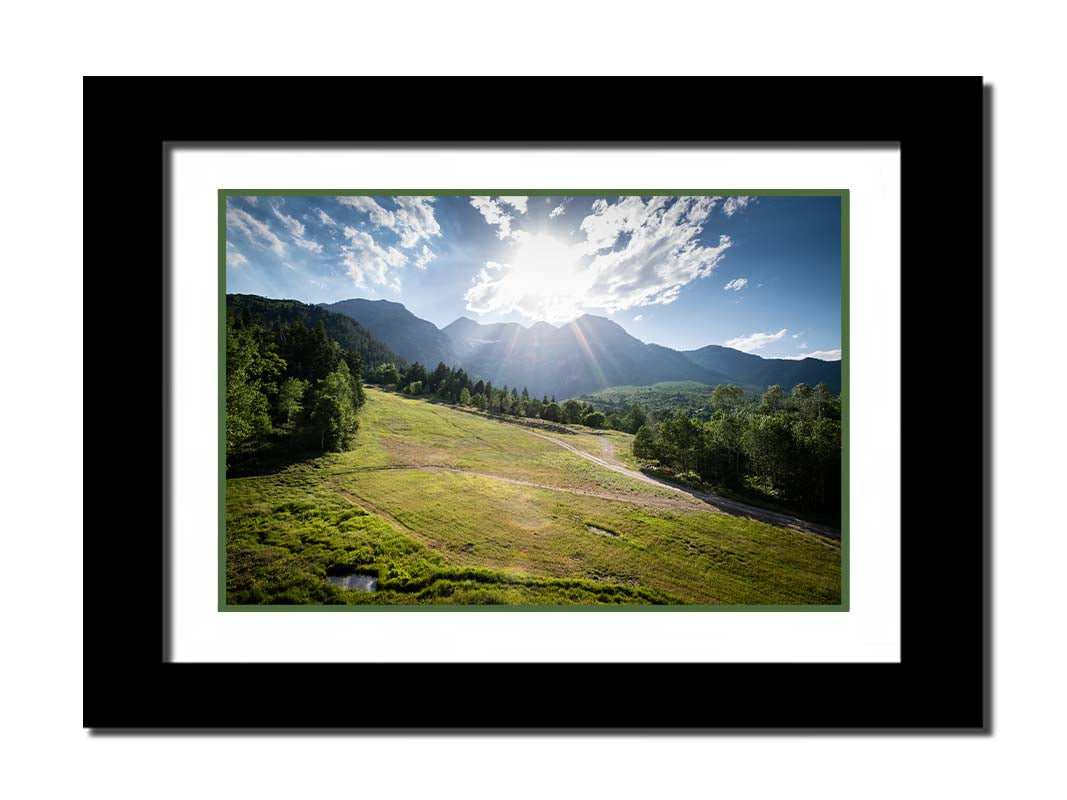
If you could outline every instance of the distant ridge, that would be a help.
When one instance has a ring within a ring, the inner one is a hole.
[[[526,387],[533,393],[565,398],[618,386],[640,386],[673,381],[689,381],[712,386],[724,383],[735,384],[756,393],[775,383],[789,390],[800,382],[814,386],[823,381],[837,394],[841,387],[841,363],[809,358],[800,360],[768,359],[715,344],[687,352],[642,342],[608,318],[587,314],[559,327],[542,321],[526,327],[517,323],[482,324],[463,315],[442,329],[412,314],[402,303],[355,298],[319,306],[350,318],[393,351],[411,363],[417,361],[432,369],[440,361],[498,385]]]
[[[806,383],[812,386],[825,382],[834,393],[841,393],[841,362],[807,358],[798,360],[784,359],[768,359],[718,345],[709,345],[699,349],[682,352],[686,357],[703,368],[724,373],[735,378],[736,383],[764,388],[770,385],[782,385],[787,391],[799,383]]]
[[[350,299],[320,306],[355,320],[391,349],[410,362],[418,362],[431,368],[442,362],[449,366],[455,366],[460,364],[451,339],[433,324],[414,315],[402,304],[385,300]]]

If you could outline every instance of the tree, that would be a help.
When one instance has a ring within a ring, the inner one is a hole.
[[[713,391],[711,397],[711,404],[714,411],[725,413],[734,413],[738,411],[742,408],[744,400],[744,395],[743,390],[740,386],[732,385],[725,385],[719,384]]]
[[[320,432],[320,447],[324,450],[343,450],[347,448],[349,440],[358,427],[358,420],[356,416],[355,383],[346,363],[342,361],[336,370],[321,380],[316,388],[316,396],[312,419]]]
[[[745,429],[746,420],[743,414],[719,414],[705,425],[704,447],[706,462],[704,469],[711,474],[725,478],[736,485],[740,483],[741,475],[741,460],[744,450],[742,442],[742,435]]]
[[[543,406],[541,417],[547,421],[554,422],[560,422],[564,416],[561,408],[556,402],[551,402]]]
[[[741,443],[752,473],[767,480],[775,489],[783,490],[789,482],[791,472],[799,466],[793,446],[793,435],[787,414],[756,414],[741,436]]]
[[[627,431],[631,433],[636,433],[647,421],[647,416],[641,407],[635,403],[631,407],[625,418],[624,424]]]
[[[777,412],[781,410],[785,407],[787,399],[783,388],[779,385],[772,385],[767,387],[762,396],[758,409],[759,413],[764,414],[769,414]]]
[[[472,397],[470,391],[464,386],[460,393],[459,398],[459,403],[464,406],[470,405]]]
[[[840,408],[838,399],[824,382],[821,382],[814,387],[811,399],[814,407],[815,417],[821,419],[825,417],[835,419],[840,419]]]
[[[431,391],[437,391],[443,385],[449,374],[450,370],[443,362],[439,362],[427,382],[427,388]]]
[[[481,391],[472,396],[472,404],[480,410],[485,410],[486,406],[486,402],[485,395]]]
[[[420,384],[425,384],[427,380],[427,374],[425,369],[420,363],[416,362],[408,368],[404,376],[403,381],[406,385],[416,381],[420,382]]]
[[[412,395],[417,395],[421,394],[423,389],[423,385],[422,381],[414,381],[408,385],[407,392]]]
[[[606,420],[604,413],[598,411],[594,411],[585,415],[582,420],[583,424],[593,428],[604,428]]]
[[[632,445],[632,450],[635,457],[647,461],[656,460],[658,456],[656,437],[652,428],[644,423],[636,432]]]
[[[693,470],[697,466],[698,454],[701,441],[701,429],[699,423],[680,410],[665,418],[659,427],[659,437],[662,451],[684,472]]]
[[[578,424],[581,420],[581,416],[582,408],[580,403],[573,399],[569,399],[562,405],[563,419],[569,424]]]
[[[226,385],[226,437],[227,457],[254,446],[256,442],[272,430],[267,393],[273,385],[270,381],[284,370],[285,364],[269,346],[261,350],[252,328],[236,327],[232,317],[227,316]]]
[[[284,418],[287,425],[291,425],[295,416],[299,415],[303,409],[303,397],[309,386],[308,382],[297,378],[290,377],[283,382],[279,390],[276,405],[279,414]]]

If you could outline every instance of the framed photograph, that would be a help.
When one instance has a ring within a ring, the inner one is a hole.
[[[791,190],[736,195],[717,189],[682,195],[647,189],[628,195],[596,190],[455,192],[224,189],[219,192],[219,271],[225,295],[219,325],[220,611],[342,606],[350,610],[419,610],[432,605],[464,610],[674,609],[847,611],[847,533],[842,475],[847,464],[847,309],[841,287],[847,284],[848,190]]]
[[[983,310],[983,96],[981,80],[648,80],[657,93],[709,92],[743,111],[712,136],[695,137],[678,122],[647,119],[620,138],[573,97],[527,126],[479,134],[474,100],[460,100],[446,128],[399,106],[392,81],[180,81],[86,80],[86,186],[142,187],[133,215],[160,294],[134,305],[161,336],[162,403],[123,411],[126,429],[161,430],[161,474],[140,470],[142,511],[86,550],[85,725],[92,728],[192,728],[642,730],[987,729],[988,699],[984,504],[984,328],[972,355],[934,365],[919,344],[932,328],[958,330]],[[347,120],[281,125],[270,134],[223,111],[236,90],[253,101],[296,86],[316,99],[354,88],[389,121],[354,139]],[[340,702],[262,703],[284,683],[357,687]],[[121,144],[103,135],[103,119],[135,95],[146,110]],[[409,687],[446,680],[468,686],[462,708],[431,703]],[[929,406],[933,382],[977,392],[947,418]],[[933,216],[918,178],[934,168],[954,200]],[[567,84],[621,103],[633,82],[591,79]],[[419,88],[470,97],[488,81],[423,81]],[[103,259],[102,227],[86,224],[87,257]],[[934,477],[952,504],[931,509],[924,490]],[[107,611],[120,601],[132,623],[116,627]],[[108,315],[116,336],[139,315]],[[561,140],[548,118],[578,120]],[[954,466],[937,469],[935,452],[954,452]]]

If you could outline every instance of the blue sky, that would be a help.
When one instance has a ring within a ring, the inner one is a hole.
[[[416,315],[443,327],[461,315],[483,323],[511,321],[527,325],[542,320],[559,325],[585,312],[609,317],[639,339],[685,350],[718,343],[767,357],[840,358],[841,253],[840,201],[838,197],[744,197],[344,196],[229,197],[227,201],[226,252],[227,291],[318,303],[360,297],[400,301]]]

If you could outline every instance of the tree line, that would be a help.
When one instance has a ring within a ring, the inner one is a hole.
[[[276,323],[268,327],[228,313],[226,324],[226,464],[253,462],[262,456],[296,450],[336,451],[345,449],[358,426],[357,412],[366,400],[361,379],[362,359],[359,350],[344,348],[327,334],[322,319],[313,328],[298,320],[290,324]]]
[[[841,440],[840,399],[823,383],[813,388],[802,382],[787,394],[781,386],[769,386],[759,399],[745,395],[740,386],[718,385],[711,395],[712,417],[705,422],[679,410],[638,428],[632,445],[634,456],[653,469],[660,468],[684,480],[716,483],[741,489],[756,490],[806,508],[838,512],[841,496]]]
[[[475,380],[461,368],[452,368],[441,362],[430,372],[418,362],[402,369],[394,364],[383,364],[370,371],[366,378],[368,383],[386,386],[391,385],[404,394],[428,396],[447,403],[474,408],[485,412],[528,418],[536,418],[551,422],[584,425],[595,428],[611,428],[633,433],[646,422],[647,417],[641,408],[635,405],[628,409],[605,414],[588,403],[571,398],[559,404],[554,396],[543,395],[540,399],[530,393],[527,387],[507,386],[494,387],[491,381]]]

